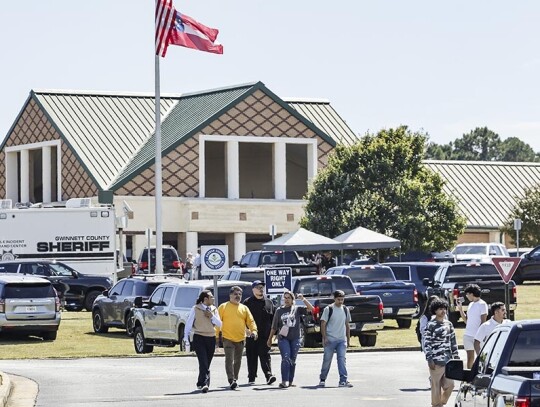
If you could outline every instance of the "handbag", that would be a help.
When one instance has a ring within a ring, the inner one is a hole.
[[[279,335],[283,337],[286,337],[288,334],[289,330],[289,326],[288,326],[284,324],[281,328],[279,332]]]

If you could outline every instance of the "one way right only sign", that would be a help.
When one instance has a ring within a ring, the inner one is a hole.
[[[494,264],[497,270],[506,284],[508,284],[512,278],[519,265],[521,258],[519,257],[492,257],[492,261]]]

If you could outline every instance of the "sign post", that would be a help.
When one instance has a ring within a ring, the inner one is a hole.
[[[516,232],[516,249],[517,249],[516,253],[516,257],[520,257],[519,254],[519,231],[520,231],[522,226],[522,222],[521,219],[517,218],[515,219],[514,220],[514,228]]]
[[[501,277],[505,283],[505,305],[507,310],[510,310],[509,299],[509,287],[508,285],[511,279],[518,267],[521,260],[520,256],[516,257],[496,257],[491,258],[494,264]]]

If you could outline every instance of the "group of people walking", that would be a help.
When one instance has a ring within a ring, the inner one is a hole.
[[[446,404],[454,388],[454,381],[445,377],[445,364],[451,359],[458,359],[458,347],[453,324],[448,320],[447,315],[449,305],[447,301],[436,296],[431,296],[427,301],[424,311],[419,320],[421,336],[421,344],[429,367],[431,390],[431,407],[441,407]],[[475,358],[475,353],[479,354],[483,343],[496,326],[506,321],[506,307],[501,301],[491,304],[492,319],[487,320],[488,312],[488,306],[481,298],[481,290],[477,284],[470,284],[465,288],[464,293],[469,302],[467,312],[463,311],[462,299],[457,298],[457,304],[460,314],[466,325],[463,341],[464,348],[467,354],[467,368],[470,369],[473,365]]]
[[[210,367],[217,345],[222,341],[225,357],[225,368],[229,387],[233,390],[238,387],[238,379],[244,348],[246,352],[249,385],[255,384],[260,363],[266,384],[271,385],[277,381],[272,371],[270,350],[276,336],[281,358],[281,381],[278,386],[283,389],[295,386],[295,372],[297,355],[301,346],[300,339],[301,319],[314,308],[300,293],[297,297],[290,291],[283,293],[283,305],[276,309],[273,303],[265,297],[264,283],[258,280],[252,283],[252,295],[242,303],[242,288],[235,286],[230,289],[228,301],[215,308],[213,294],[207,290],[201,292],[187,319],[184,334],[184,340],[186,344],[190,343],[189,339],[192,333],[192,347],[198,359],[199,369],[196,387],[204,393],[208,392],[210,384]],[[321,317],[321,332],[324,349],[323,361],[319,379],[319,386],[324,387],[331,365],[334,352],[337,356],[340,387],[353,387],[348,380],[346,365],[346,351],[350,343],[350,313],[344,305],[344,292],[339,290],[334,293],[334,303],[325,308]],[[301,300],[304,306],[296,306],[296,299]]]

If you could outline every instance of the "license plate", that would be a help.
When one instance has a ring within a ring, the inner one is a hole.
[[[392,313],[393,309],[392,311],[392,308],[388,307],[390,308],[383,308],[383,313],[387,314],[388,313]]]
[[[35,312],[37,311],[37,307],[35,306],[26,306],[26,312]]]

